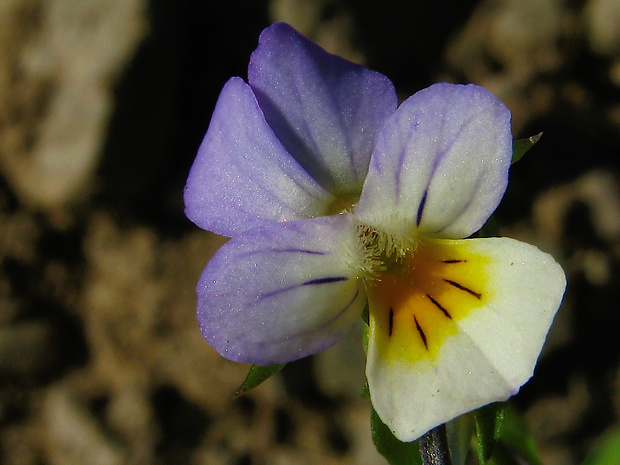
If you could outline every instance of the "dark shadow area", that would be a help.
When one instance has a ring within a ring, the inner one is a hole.
[[[422,2],[416,1],[389,0],[380,2],[369,0],[358,1],[348,0],[360,35],[358,39],[368,58],[368,66],[385,74],[393,81],[398,91],[405,95],[410,95],[434,82],[438,71],[443,67],[442,62],[444,52],[447,42],[469,18],[478,1],[471,0],[455,2],[449,1]]]
[[[109,126],[109,133],[99,174],[102,185],[95,199],[98,205],[106,205],[116,213],[121,221],[135,221],[147,223],[162,232],[175,234],[195,227],[183,216],[182,192],[187,174],[206,129],[221,86],[234,74],[245,78],[249,55],[256,45],[260,31],[268,24],[264,1],[210,2],[191,0],[176,2],[153,0],[150,8],[151,30],[116,88],[116,107]]]
[[[210,420],[207,414],[200,406],[189,401],[173,386],[162,386],[154,392],[152,402],[161,430],[160,442],[157,446],[158,456],[165,459],[165,463],[176,464],[190,463],[191,451],[198,445],[209,425]]]

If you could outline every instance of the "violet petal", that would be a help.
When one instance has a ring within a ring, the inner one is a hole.
[[[333,199],[332,195],[321,187],[287,152],[267,124],[250,87],[239,78],[231,78],[222,90],[207,132],[189,174],[184,195],[187,216],[201,228],[226,236],[232,236],[248,229],[272,222],[305,218],[324,214]]]
[[[391,81],[384,75],[330,54],[286,24],[276,23],[263,31],[260,37],[259,46],[252,55],[248,71],[249,82],[255,93],[271,127],[287,149],[321,185],[336,195],[359,194],[367,171],[376,133],[397,107],[397,97]]]
[[[506,189],[512,153],[510,113],[503,103],[488,91],[475,85],[456,85],[443,83],[434,85],[415,94],[404,102],[386,124],[377,139],[377,144],[372,157],[368,175],[356,213],[362,220],[371,224],[388,225],[394,221],[406,223],[412,227],[419,226],[420,231],[428,235],[449,238],[461,238],[469,236],[482,226],[498,205]]]
[[[324,350],[338,341],[360,317],[366,301],[364,288],[356,277],[356,269],[352,262],[356,240],[354,223],[347,214],[292,222],[277,223],[253,229],[231,239],[213,257],[204,271],[197,287],[198,299],[198,320],[205,339],[219,352],[228,359],[262,365],[288,362]]]

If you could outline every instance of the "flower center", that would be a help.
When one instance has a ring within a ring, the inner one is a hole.
[[[406,360],[410,362],[435,358],[446,338],[457,333],[457,322],[488,301],[489,292],[485,275],[485,265],[488,261],[487,257],[473,254],[468,251],[467,240],[456,241],[418,236],[414,247],[408,250],[401,256],[397,250],[394,260],[383,261],[385,268],[377,273],[367,289],[371,332],[375,333],[379,349],[389,360]]]
[[[352,210],[359,200],[360,194],[343,194],[335,196],[333,201],[329,204],[325,211],[324,215],[328,216],[332,215],[336,215],[342,213]]]
[[[359,224],[357,228],[359,248],[362,258],[361,275],[367,283],[372,285],[373,281],[379,278],[380,274],[387,270],[402,268],[405,257],[414,255],[421,237],[416,227],[404,227],[388,231],[383,228],[379,228],[363,224]],[[391,224],[399,224],[395,222]]]

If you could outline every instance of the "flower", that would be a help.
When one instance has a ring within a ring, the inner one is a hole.
[[[199,325],[204,338],[222,355],[231,360],[264,365],[288,362],[326,349],[338,341],[369,307],[369,338],[366,373],[373,407],[399,440],[412,441],[434,427],[468,411],[515,394],[530,377],[565,289],[565,275],[553,258],[534,247],[509,238],[465,239],[480,229],[498,205],[506,189],[512,153],[510,113],[503,103],[486,90],[474,85],[436,84],[415,94],[398,106],[393,85],[385,76],[325,52],[286,24],[278,23],[264,30],[249,63],[248,82],[232,77],[223,88],[207,132],[188,177],[185,193],[186,215],[201,228],[232,238],[210,260],[197,285]]]

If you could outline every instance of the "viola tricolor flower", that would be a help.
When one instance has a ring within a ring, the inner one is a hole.
[[[399,104],[392,83],[383,75],[329,54],[282,22],[265,29],[250,60],[247,85],[241,78],[231,78],[222,90],[209,127],[188,178],[185,193],[186,215],[202,229],[232,238],[211,259],[198,282],[198,318],[203,336],[221,355],[232,360],[263,365],[285,363],[322,351],[336,343],[358,320],[367,306],[369,310],[369,337],[366,372],[372,404],[382,420],[402,442],[414,440],[432,428],[472,409],[513,396],[530,377],[565,289],[564,273],[552,257],[525,243],[506,238],[465,239],[479,230],[497,207],[506,189],[512,154],[510,113],[503,103],[483,88],[472,85],[435,84]]]

